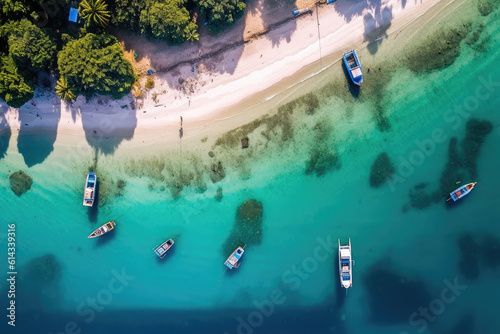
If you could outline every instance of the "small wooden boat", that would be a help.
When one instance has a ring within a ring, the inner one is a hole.
[[[361,65],[358,58],[355,50],[353,50],[346,53],[344,53],[343,58],[344,64],[349,74],[351,81],[356,85],[360,87],[362,87],[361,86],[363,82],[363,77]]]
[[[462,186],[450,193],[450,198],[447,199],[447,201],[451,199],[453,199],[453,201],[456,201],[460,199],[466,195],[470,193],[477,183],[478,182],[473,182]]]
[[[339,270],[340,280],[341,286],[347,289],[352,287],[352,265],[353,263],[351,253],[351,243],[349,238],[349,245],[341,245],[339,238],[338,242],[339,250],[338,252],[339,256]]]
[[[224,264],[228,269],[238,268],[240,264],[239,260],[240,260],[244,252],[244,248],[240,247],[238,247],[227,259]]]
[[[292,13],[295,16],[307,13],[311,11],[309,7],[305,7],[307,8],[302,8],[297,10],[293,10]]]
[[[93,238],[101,236],[113,230],[116,225],[115,221],[111,221],[104,224],[92,232],[87,238]]]
[[[83,205],[88,207],[92,207],[94,203],[95,191],[97,180],[96,173],[90,172],[89,172],[86,179],[84,193],[83,201]]]
[[[156,254],[162,259],[165,257],[166,253],[174,244],[175,243],[173,239],[171,238],[169,239],[158,246],[158,245],[153,249]]]

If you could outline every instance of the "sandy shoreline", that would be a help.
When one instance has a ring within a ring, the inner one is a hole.
[[[397,0],[386,0],[366,9],[366,2],[353,3],[340,1],[332,5],[323,5],[312,9],[312,13],[288,22],[234,49],[229,50],[215,59],[200,59],[199,63],[188,66],[180,66],[169,72],[160,72],[155,75],[156,87],[149,92],[139,108],[133,108],[137,103],[130,94],[120,100],[99,96],[87,101],[81,96],[72,104],[63,103],[54,93],[37,92],[32,104],[28,103],[19,109],[8,108],[2,100],[0,110],[6,110],[5,118],[11,128],[12,135],[36,133],[43,130],[78,136],[122,137],[128,140],[137,138],[146,143],[153,137],[155,143],[160,138],[168,141],[178,141],[181,115],[184,122],[184,139],[197,135],[218,120],[231,118],[233,127],[242,124],[234,116],[242,111],[234,107],[250,99],[254,105],[262,102],[274,94],[272,87],[293,76],[302,69],[319,61],[320,45],[323,59],[339,59],[342,53],[353,48],[358,48],[406,26],[438,4],[439,0],[403,3]],[[186,92],[171,87],[177,86],[178,77],[190,78],[194,91]],[[259,15],[248,11],[245,20],[245,25],[258,24]],[[259,114],[243,116],[244,121],[256,118]],[[157,103],[153,101],[152,96],[155,91],[158,95]],[[222,67],[231,70],[221,70],[217,67]],[[318,32],[322,38],[318,42]],[[230,127],[218,131],[228,131]],[[283,41],[281,36],[288,36]]]

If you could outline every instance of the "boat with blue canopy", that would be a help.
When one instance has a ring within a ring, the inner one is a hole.
[[[227,259],[224,264],[228,269],[238,268],[240,264],[239,260],[240,260],[244,252],[244,248],[242,247],[238,247]]]
[[[89,172],[86,179],[85,185],[83,202],[83,206],[92,207],[94,203],[95,191],[97,182],[97,178],[96,173],[90,172]]]
[[[349,245],[341,245],[339,238],[338,242],[339,250],[338,252],[339,256],[339,270],[340,280],[341,286],[347,289],[352,287],[352,265],[353,263],[351,253],[351,242],[349,237]]]
[[[156,255],[162,259],[165,257],[166,253],[174,244],[175,243],[173,239],[171,238],[169,239],[158,246],[158,245],[153,249]]]
[[[363,80],[362,68],[360,62],[358,58],[355,50],[352,50],[344,54],[343,57],[344,64],[349,74],[351,81],[356,85],[360,87],[362,86]]]
[[[478,182],[473,182],[462,186],[450,193],[450,198],[447,199],[447,201],[451,199],[453,199],[453,201],[456,201],[460,199],[470,193],[474,188],[477,183]]]

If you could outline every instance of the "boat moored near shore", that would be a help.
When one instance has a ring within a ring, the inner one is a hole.
[[[347,289],[352,287],[352,265],[351,242],[349,237],[349,245],[341,245],[339,238],[338,242],[339,250],[338,249],[339,259],[339,270],[340,280],[341,286]]]
[[[92,232],[87,238],[93,238],[101,236],[113,230],[116,225],[115,221],[111,221],[104,224]]]
[[[96,185],[97,183],[97,178],[96,173],[90,172],[89,172],[87,176],[85,184],[83,202],[83,206],[92,207],[94,203]]]
[[[349,74],[351,81],[356,85],[360,87],[362,87],[361,86],[363,82],[363,77],[361,65],[355,50],[351,50],[343,55],[343,61],[346,68]]]

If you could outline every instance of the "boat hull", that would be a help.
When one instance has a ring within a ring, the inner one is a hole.
[[[97,178],[96,173],[90,172],[89,172],[86,179],[85,184],[83,200],[83,206],[90,207],[92,207],[94,203],[96,184],[97,186]]]
[[[350,79],[352,83],[360,87],[362,86],[363,80],[362,68],[360,62],[358,58],[355,50],[353,50],[348,52],[343,55],[343,62],[349,75],[349,79]]]
[[[116,224],[115,221],[111,221],[102,225],[91,233],[87,238],[89,239],[98,237],[103,235],[111,231],[115,228]]]
[[[339,251],[338,250],[339,257],[339,275],[341,287],[347,289],[352,287],[352,261],[351,246],[350,237],[348,245],[341,245],[339,238],[338,243]]]
[[[227,259],[224,264],[228,269],[238,268],[240,264],[240,262],[239,262],[244,252],[244,250],[242,247],[238,247]]]
[[[166,255],[167,251],[170,250],[175,243],[175,241],[171,238],[169,239],[161,244],[162,245],[157,246],[153,249],[156,255],[161,259],[163,259]]]
[[[453,201],[457,201],[465,196],[471,192],[474,188],[477,183],[478,182],[472,182],[458,188],[452,192],[450,193],[450,197],[448,200],[451,198]]]

